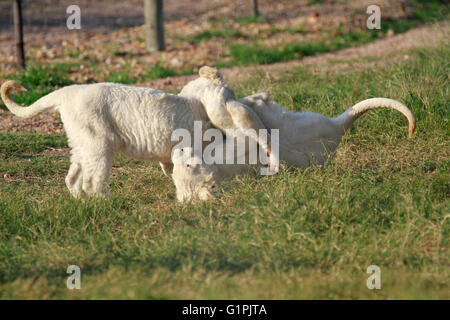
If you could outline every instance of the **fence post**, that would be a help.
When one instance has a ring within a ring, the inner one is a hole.
[[[146,38],[147,50],[152,51],[165,50],[164,32],[163,19],[163,0],[145,0],[144,2],[145,18]]]
[[[254,16],[258,17],[259,15],[260,17],[260,14],[258,6],[258,0],[253,0],[254,10]]]
[[[13,5],[14,26],[15,34],[15,38],[16,52],[17,62],[20,68],[25,68],[25,58],[24,51],[23,34],[23,30],[22,11],[21,0],[14,0]]]

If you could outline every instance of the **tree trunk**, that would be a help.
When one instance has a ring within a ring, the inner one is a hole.
[[[163,0],[144,0],[144,4],[146,27],[146,38],[147,50],[152,51],[165,50],[164,30],[163,19]]]
[[[253,0],[254,16],[258,16],[260,15],[258,5],[258,0]]]
[[[24,44],[23,41],[23,32],[22,11],[21,0],[14,0],[13,5],[14,24],[15,36],[16,54],[18,66],[21,68],[25,68]]]

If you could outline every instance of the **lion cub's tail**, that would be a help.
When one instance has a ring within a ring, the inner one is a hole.
[[[32,117],[42,112],[55,107],[59,104],[52,101],[50,95],[44,96],[28,107],[22,107],[9,97],[12,90],[17,92],[22,91],[28,91],[22,86],[13,80],[9,80],[2,84],[0,91],[2,100],[10,111],[14,114],[19,117],[26,118]]]
[[[343,126],[345,131],[349,128],[354,121],[366,112],[373,109],[382,108],[390,108],[398,111],[402,113],[408,120],[409,124],[409,128],[408,132],[410,138],[415,130],[416,125],[416,121],[414,116],[410,109],[400,102],[392,99],[384,98],[370,98],[372,99],[367,99],[360,102],[346,110],[344,113],[333,119],[337,122]]]

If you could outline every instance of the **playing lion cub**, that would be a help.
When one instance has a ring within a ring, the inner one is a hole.
[[[301,112],[295,113],[284,108],[271,99],[267,93],[259,93],[239,100],[239,102],[252,108],[259,117],[267,129],[279,129],[279,159],[288,166],[305,168],[313,164],[322,165],[338,146],[344,134],[350,127],[354,121],[367,111],[378,108],[390,108],[400,112],[409,120],[409,136],[411,137],[415,129],[415,119],[411,111],[403,104],[395,100],[384,98],[374,98],[361,101],[337,117],[331,118],[311,112]],[[251,166],[239,164],[227,164],[223,161],[219,164],[207,164],[200,159],[195,158],[191,149],[186,148],[173,152],[174,169],[172,176],[177,187],[177,197],[179,201],[202,200],[212,199],[219,183],[223,180],[248,171]],[[226,148],[224,143],[222,148]]]

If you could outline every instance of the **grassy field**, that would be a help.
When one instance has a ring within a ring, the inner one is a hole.
[[[356,123],[344,139],[336,156],[323,167],[281,173],[275,177],[243,176],[224,184],[225,195],[215,202],[181,205],[176,202],[174,186],[155,164],[119,157],[115,160],[112,182],[112,202],[92,199],[85,202],[71,199],[63,181],[69,165],[68,158],[51,151],[66,146],[65,136],[22,133],[0,135],[0,298],[146,298],[167,299],[190,298],[330,298],[449,299],[450,257],[449,253],[450,217],[449,63],[450,47],[445,45],[439,48],[408,52],[408,57],[378,70],[326,70],[316,72],[309,68],[297,68],[270,77],[257,73],[246,83],[230,83],[239,97],[263,90],[268,91],[280,103],[293,110],[310,110],[334,116],[360,100],[378,96],[395,98],[405,103],[416,115],[418,126],[414,137],[408,140],[406,119],[394,111],[384,110],[373,112]],[[366,289],[367,268],[370,264],[381,267],[382,290]],[[73,264],[80,266],[82,275],[81,290],[68,290],[66,268]]]

